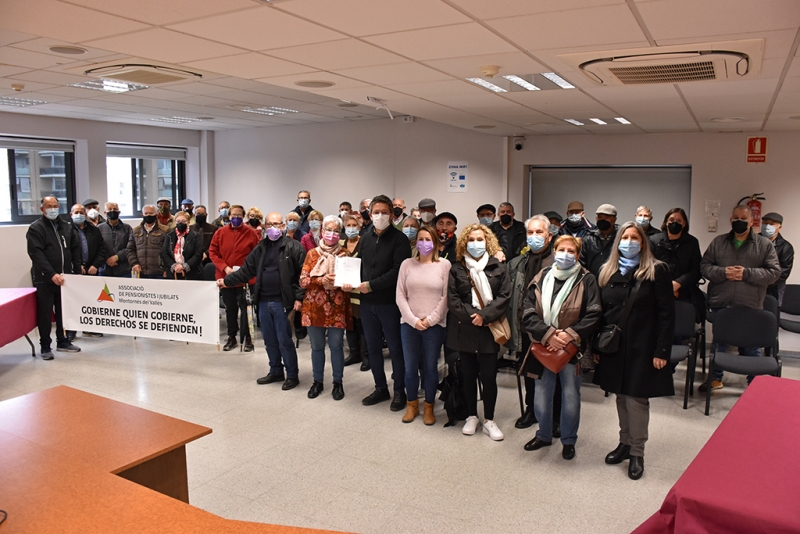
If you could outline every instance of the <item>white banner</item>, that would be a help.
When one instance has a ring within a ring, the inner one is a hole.
[[[219,344],[219,293],[215,283],[202,281],[185,281],[69,275],[64,275],[65,282],[61,289],[64,329],[211,344]]]

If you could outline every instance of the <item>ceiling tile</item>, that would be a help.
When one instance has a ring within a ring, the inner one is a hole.
[[[252,52],[236,55],[185,63],[185,66],[216,72],[230,76],[248,79],[254,79],[275,76],[298,74],[315,70],[304,66],[267,56],[259,53]]]
[[[200,20],[170,26],[169,28],[185,33],[233,45],[253,51],[257,51],[329,41],[346,38],[347,36],[266,6],[261,6],[253,9],[215,16]]]
[[[191,36],[160,28],[156,28],[139,32],[89,42],[93,46],[118,52],[150,58],[154,60],[172,63],[180,63],[216,57],[232,55],[242,51],[240,49]]]
[[[505,93],[504,97],[517,102],[538,111],[562,118],[590,117],[607,116],[612,110],[577,90],[550,90],[548,91],[530,91]]]
[[[477,23],[462,24],[366,37],[366,40],[386,49],[416,60],[427,60],[519,51],[514,47]]]
[[[44,54],[20,49],[13,46],[0,47],[0,63],[13,66],[26,67],[30,70],[35,69],[42,69],[72,62],[53,55]]]
[[[368,85],[364,82],[347,78],[330,73],[324,72],[314,72],[312,73],[287,76],[273,77],[268,77],[257,80],[268,84],[284,87],[295,90],[301,90],[314,93],[318,93],[327,89],[336,89],[356,87],[362,87]],[[304,88],[296,85],[295,83],[300,81],[325,81],[334,83],[334,86],[327,88]]]
[[[89,78],[85,76],[79,76],[65,73],[61,73],[42,70],[37,70],[15,76],[15,78],[23,81],[36,82],[48,84],[65,86],[70,84],[88,80]]]
[[[456,58],[425,61],[426,65],[445,72],[459,78],[476,77],[481,77],[480,67],[486,65],[492,65],[500,67],[500,75],[509,74],[530,74],[548,71],[548,69],[522,52],[499,54],[488,54]]]
[[[424,82],[446,80],[451,78],[448,74],[444,74],[428,67],[412,62],[406,62],[397,64],[337,70],[336,74],[360,80],[371,84],[384,86],[388,85],[413,82]]]
[[[51,55],[61,58],[64,62],[87,61],[92,61],[114,55],[114,53],[105,50],[95,49],[87,47],[80,47],[86,49],[85,53],[77,55],[55,53],[49,50],[50,47],[59,46],[73,46],[72,43],[48,38],[38,38],[14,44],[14,48],[32,51]]]
[[[0,46],[16,43],[36,38],[36,35],[27,34],[6,29],[0,27]]]
[[[286,48],[269,51],[269,55],[300,64],[307,65],[323,70],[333,70],[399,63],[406,61],[404,58],[358,40],[352,39],[341,40]]]
[[[30,67],[22,67],[10,65],[6,65],[0,64],[0,78],[8,76],[12,76],[31,71]]]
[[[618,4],[625,4],[625,0],[561,0],[548,2],[544,1],[510,0],[493,0],[489,3],[485,0],[449,0],[454,4],[460,7],[476,17],[485,20],[506,17],[512,17],[542,13],[571,10],[581,8]]]
[[[222,3],[218,0],[118,0],[64,0],[70,3],[79,5],[115,15],[156,25],[164,25],[181,21],[199,18],[224,12],[251,7],[255,4],[250,0],[226,0]]]
[[[794,39],[797,33],[797,27],[792,29],[746,33],[725,34],[717,35],[708,35],[699,39],[696,37],[686,37],[674,39],[661,39],[657,40],[658,46],[666,46],[678,44],[686,44],[704,42],[710,42],[731,41],[751,39],[765,39],[763,58],[765,59],[786,58],[793,44]]]

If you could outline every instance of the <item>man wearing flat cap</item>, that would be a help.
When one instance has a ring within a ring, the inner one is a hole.
[[[591,223],[585,218],[584,206],[582,202],[578,201],[573,201],[568,204],[567,211],[567,216],[561,224],[559,235],[569,235],[576,237],[583,238],[593,227]]]
[[[85,207],[86,218],[90,220],[95,226],[106,221],[100,213],[99,206],[99,201],[92,198],[87,198],[83,203],[84,209]],[[92,217],[96,214],[94,212],[90,213],[92,209],[97,212],[96,217]]]
[[[771,211],[762,217],[761,234],[772,242],[777,253],[781,271],[780,279],[774,283],[767,287],[767,294],[774,296],[778,301],[780,307],[782,303],[787,280],[793,267],[794,253],[793,247],[781,234],[783,219],[782,215]]]
[[[581,264],[597,277],[602,266],[609,258],[619,226],[616,224],[617,216],[617,210],[612,204],[603,204],[596,209],[596,227],[588,231],[583,238],[583,244],[581,248]]]
[[[171,203],[171,199],[168,197],[159,197],[157,201],[157,221],[160,225],[165,227],[167,233],[175,228],[174,216],[170,213]]]
[[[439,257],[443,259],[447,259],[451,264],[456,263],[457,223],[457,219],[455,215],[449,212],[443,212],[433,219],[433,225],[438,235],[440,244],[439,249]]]
[[[436,215],[436,203],[433,199],[425,198],[419,201],[418,206],[420,213],[420,218],[423,224],[427,225],[436,224],[433,222]]]
[[[194,204],[193,200],[186,198],[181,201],[181,211],[189,214],[190,218],[189,225],[195,224],[196,222],[194,211]]]

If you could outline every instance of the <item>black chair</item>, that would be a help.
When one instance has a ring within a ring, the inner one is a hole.
[[[688,358],[686,374],[683,409],[687,409],[689,395],[693,395],[693,390],[697,353],[697,331],[695,327],[696,310],[691,303],[683,301],[675,301],[675,324],[674,337],[687,341],[682,344],[672,346],[671,351],[670,362],[675,365]]]
[[[796,316],[800,316],[800,285],[791,284],[786,286],[782,304],[780,308],[781,312]],[[800,321],[779,318],[779,324],[782,329],[795,333],[800,333]]]
[[[763,305],[763,309],[770,312],[776,317],[775,340],[774,348],[775,354],[779,354],[779,330],[778,326],[780,323],[780,311],[777,299],[771,295],[765,295],[765,297]]]
[[[737,374],[752,375],[768,375],[781,376],[781,361],[775,349],[777,334],[777,318],[771,311],[746,308],[725,308],[718,311],[713,323],[713,338],[715,343],[738,347],[761,347],[765,349],[765,357],[743,356],[731,353],[719,353],[712,351],[709,362],[709,371],[706,381],[706,401],[705,416],[709,415],[711,394],[712,370],[717,368]]]

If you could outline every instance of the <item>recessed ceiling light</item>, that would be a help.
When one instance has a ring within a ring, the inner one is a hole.
[[[295,85],[308,88],[328,88],[334,86],[336,83],[328,81],[312,80],[307,80],[305,81],[300,81],[294,82]]]
[[[159,122],[169,123],[176,124],[182,124],[189,123],[198,122],[202,119],[185,117],[173,116],[175,117],[166,117],[152,118],[148,120]]]
[[[711,122],[722,123],[730,123],[741,122],[745,121],[745,119],[740,117],[717,117],[711,119]]]
[[[539,126],[544,127],[549,127],[554,126],[554,123],[548,122],[543,122],[539,123],[530,123],[525,125],[525,126],[530,127],[535,127]]]
[[[495,125],[477,125],[472,127],[475,129],[492,129],[496,127]]]
[[[87,53],[86,49],[75,46],[66,46],[60,45],[58,46],[53,46],[49,47],[49,50],[54,53],[72,55],[79,55]]]
[[[466,80],[496,93],[504,93],[509,91],[499,86],[485,80],[481,78],[466,78]]]
[[[565,121],[574,125],[578,126],[582,126],[585,124],[575,119],[565,119]]]
[[[214,118],[216,117],[204,116],[202,117],[198,117],[198,120],[204,121],[208,121],[216,119]]]
[[[298,111],[285,108],[273,107],[261,107],[257,108],[247,108],[240,110],[249,113],[261,114],[270,116],[275,115],[279,115],[287,113],[298,113]]]
[[[540,90],[540,88],[524,79],[516,75],[506,75],[502,77],[530,91],[536,91]]]
[[[69,87],[75,87],[115,93],[121,93],[139,90],[148,89],[147,85],[138,84],[106,79],[99,80],[91,80],[70,84]]]
[[[615,120],[620,123],[624,125],[629,125],[632,123],[626,119],[622,117],[616,117]]]
[[[19,107],[25,107],[38,105],[42,104],[46,104],[48,102],[43,101],[8,97],[0,96],[0,105]]]
[[[545,72],[540,74],[563,89],[573,89],[576,87],[571,84],[557,74],[553,72]]]
[[[605,125],[608,124],[604,121],[600,119],[596,118],[590,118],[589,120],[599,125]]]

